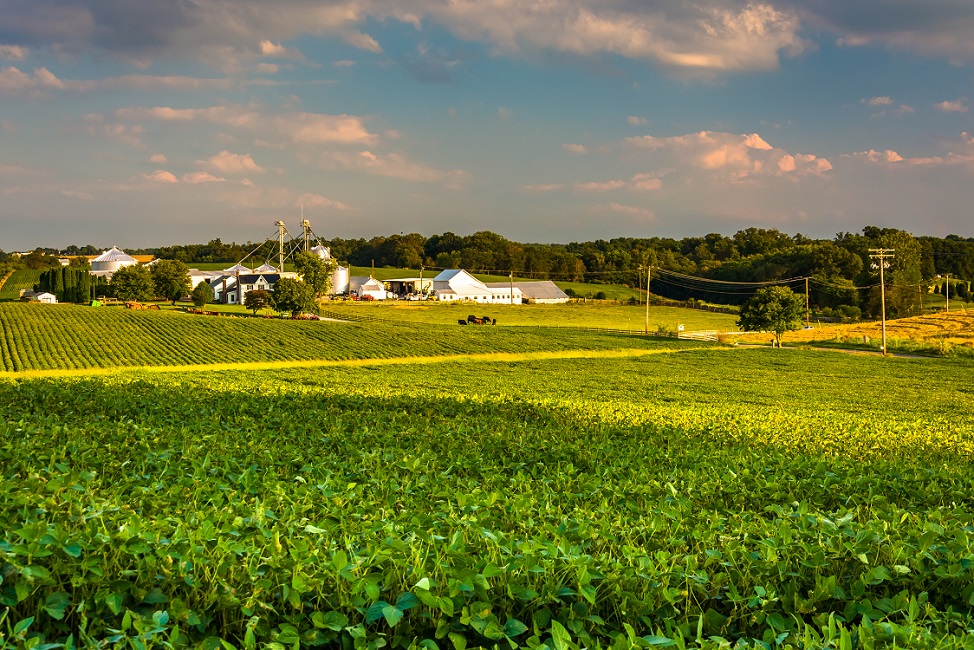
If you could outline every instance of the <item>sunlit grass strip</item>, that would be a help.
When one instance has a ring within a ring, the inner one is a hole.
[[[275,370],[320,367],[348,367],[414,365],[457,362],[506,363],[530,361],[580,359],[609,359],[628,358],[659,354],[668,354],[691,350],[695,348],[670,348],[648,349],[626,348],[613,350],[542,351],[537,352],[509,353],[500,352],[492,353],[445,355],[409,357],[371,358],[332,360],[307,360],[170,365],[166,366],[135,366],[108,368],[91,368],[0,372],[0,379],[14,380],[20,379],[87,377],[140,373],[166,373]]]

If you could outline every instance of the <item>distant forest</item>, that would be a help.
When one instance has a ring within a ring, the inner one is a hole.
[[[871,315],[877,312],[879,275],[869,249],[895,249],[885,269],[887,316],[896,317],[920,312],[925,295],[932,289],[939,291],[949,273],[951,294],[965,300],[974,274],[974,238],[914,236],[906,231],[868,226],[859,234],[843,232],[828,240],[789,235],[774,229],[749,228],[728,236],[717,234],[683,238],[618,238],[566,244],[535,244],[514,242],[487,230],[464,236],[449,232],[428,237],[415,233],[357,239],[323,240],[336,259],[350,265],[420,269],[463,268],[471,272],[576,282],[621,284],[643,289],[650,266],[652,295],[681,300],[692,299],[724,304],[738,304],[766,283],[785,284],[804,294],[807,285],[811,304],[818,309],[849,309]],[[207,243],[127,250],[130,254],[147,254],[187,262],[236,262],[251,253],[260,243],[225,243],[217,239]],[[71,246],[59,253],[70,255],[101,253],[93,246]]]

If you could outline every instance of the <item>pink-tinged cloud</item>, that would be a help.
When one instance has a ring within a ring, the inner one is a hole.
[[[646,208],[613,202],[609,202],[606,206],[602,206],[602,210],[607,210],[611,212],[622,214],[642,222],[657,222],[656,214],[651,210]]]
[[[584,145],[578,144],[574,144],[570,143],[562,145],[562,149],[571,153],[582,154],[587,153],[587,149]]]
[[[415,182],[443,182],[449,187],[456,188],[463,184],[469,176],[467,172],[460,170],[452,170],[446,171],[408,161],[404,155],[396,153],[377,154],[370,151],[350,152],[333,151],[325,153],[319,158],[319,162],[326,167],[336,167]]]
[[[527,185],[522,188],[526,191],[542,193],[556,191],[565,189],[565,184],[557,183],[552,184],[537,184]]]
[[[320,194],[308,193],[303,193],[296,198],[294,203],[295,207],[314,208],[328,208],[342,210],[354,210],[348,205],[331,199]]]
[[[65,89],[66,85],[45,67],[35,68],[32,75],[21,71],[13,65],[0,70],[0,93],[15,94],[26,92],[36,92]]]
[[[0,59],[3,59],[15,61],[25,61],[29,52],[28,48],[16,45],[4,45],[0,44]]]
[[[265,113],[244,106],[215,106],[201,109],[176,109],[168,107],[138,108],[122,108],[116,113],[119,118],[132,121],[140,121],[152,119],[167,122],[196,122],[217,124],[229,129],[237,129],[253,133],[269,142],[276,138],[301,145],[342,144],[370,144],[377,141],[377,136],[366,129],[362,118],[348,115],[333,115],[299,112],[275,114]]]
[[[205,171],[195,171],[183,175],[181,179],[183,183],[196,184],[216,182],[222,182],[226,179],[219,177],[217,177]]]
[[[895,151],[887,149],[882,151],[870,150],[854,154],[855,156],[873,163],[896,163],[901,162],[905,159]]]
[[[953,101],[944,101],[935,105],[937,109],[943,112],[954,113],[967,113],[969,109],[964,100],[955,100]]]
[[[756,133],[739,135],[719,132],[704,131],[696,133],[658,138],[650,135],[625,139],[622,144],[624,148],[646,153],[649,160],[657,163],[657,169],[687,170],[697,168],[733,180],[762,176],[804,175],[809,174],[820,175],[831,170],[832,166],[829,161],[811,154],[793,154],[772,146]]]
[[[627,121],[630,126],[641,126],[647,124],[646,118],[639,116],[628,116]]]
[[[662,188],[662,180],[657,176],[650,174],[635,174],[630,181],[630,187],[635,190],[646,191],[654,191]]]
[[[137,148],[142,148],[143,144],[141,140],[141,136],[144,131],[143,127],[139,125],[113,124],[99,124],[95,123],[84,126],[85,130],[88,134],[98,136],[103,136]]]
[[[157,170],[150,174],[145,174],[141,176],[142,179],[150,181],[171,184],[179,183],[179,179],[176,176],[169,172],[164,170]]]
[[[250,154],[234,154],[224,150],[204,161],[197,161],[197,164],[204,166],[224,174],[236,174],[261,173],[266,171],[255,162]]]
[[[260,55],[272,58],[281,58],[302,61],[306,58],[299,50],[274,43],[269,40],[260,41],[259,47]]]
[[[163,154],[153,154],[149,159],[150,162],[158,164],[165,164],[168,162],[167,157]]]

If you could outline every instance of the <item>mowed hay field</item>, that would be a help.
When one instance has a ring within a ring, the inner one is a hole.
[[[919,345],[929,347],[932,352],[949,352],[954,345],[974,351],[974,310],[945,312],[895,320],[888,320],[886,324],[888,348],[892,350],[901,349],[910,350]],[[882,334],[880,321],[863,323],[836,325],[816,325],[815,329],[787,332],[782,339],[785,344],[861,344],[865,336],[873,347],[879,347]],[[770,334],[749,334],[734,339],[751,342],[768,342]]]
[[[969,415],[971,359],[906,359],[731,347],[549,327],[482,327],[387,321],[297,322],[74,307],[0,304],[5,349],[25,367],[0,375],[0,647],[262,648],[327,647],[360,648],[766,648],[971,647],[974,643],[974,422]]]

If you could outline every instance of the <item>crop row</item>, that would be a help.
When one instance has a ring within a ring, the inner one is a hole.
[[[8,371],[136,366],[154,366],[294,360],[380,358],[497,352],[519,352],[539,350],[604,349],[673,345],[587,332],[553,332],[543,329],[467,328],[384,322],[309,322],[227,317],[203,317],[171,312],[135,311],[118,308],[92,308],[69,305],[0,304],[0,326],[3,340],[0,349],[0,369]]]
[[[967,647],[974,590],[972,434],[971,420],[955,411],[969,363],[857,360],[832,354],[785,355],[763,350],[739,353],[706,351],[618,360],[274,371],[255,376],[233,372],[54,381],[36,380],[1,383],[0,600],[7,609],[8,638],[29,642],[117,643],[252,647],[267,644],[468,648],[476,645],[574,647],[722,646],[740,641],[755,647]],[[872,401],[860,397],[881,381]]]

